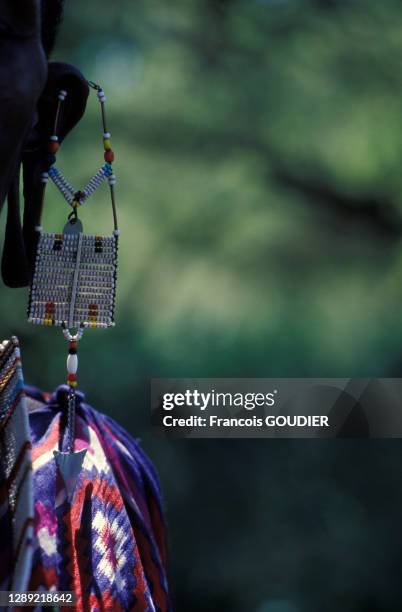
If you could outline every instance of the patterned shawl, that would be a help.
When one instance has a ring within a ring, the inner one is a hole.
[[[20,589],[73,591],[77,597],[76,611],[112,611],[167,612],[171,611],[166,573],[165,528],[162,512],[160,490],[154,468],[147,457],[134,440],[110,418],[101,414],[86,404],[81,393],[77,393],[78,401],[75,450],[87,449],[82,470],[79,476],[73,504],[68,503],[62,479],[56,467],[53,451],[59,450],[64,421],[68,387],[60,386],[52,396],[26,386],[26,400],[18,406],[21,413],[28,411],[32,453],[34,518],[33,524],[34,538],[27,536],[26,550],[31,554],[24,554],[22,564],[29,565],[29,584],[18,583]],[[15,582],[16,567],[9,559],[17,559],[11,541],[8,546],[4,546],[0,558],[0,572],[3,588],[10,588]],[[5,502],[6,512],[0,522],[11,521],[9,503]],[[3,497],[7,497],[9,483],[3,479],[0,486],[3,490]],[[24,513],[29,513],[29,502]],[[0,462],[5,463],[3,453]]]

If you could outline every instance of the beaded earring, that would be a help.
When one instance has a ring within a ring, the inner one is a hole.
[[[105,106],[106,98],[101,86],[89,81],[90,87],[96,91],[100,105],[103,130],[104,164],[83,189],[78,191],[74,189],[54,163],[41,177],[42,191],[42,208],[49,177],[72,209],[62,233],[44,233],[40,224],[36,228],[38,235],[37,249],[28,307],[28,319],[31,323],[48,326],[60,326],[69,345],[67,361],[67,383],[70,389],[68,399],[67,429],[62,451],[55,451],[55,458],[65,483],[68,500],[72,499],[78,474],[81,470],[86,451],[74,452],[74,440],[78,360],[77,349],[85,328],[106,328],[114,325],[114,314],[119,230],[117,220],[115,193],[116,180],[112,167],[114,156],[110,143],[110,134],[107,130]],[[91,197],[105,180],[109,184],[113,216],[114,229],[112,235],[104,236],[83,233],[82,223],[78,216],[78,209]],[[55,156],[59,149],[58,127],[67,92],[63,90],[59,92],[53,133],[48,142],[48,152]]]

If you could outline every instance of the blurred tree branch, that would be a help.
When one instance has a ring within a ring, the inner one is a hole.
[[[340,225],[346,228],[351,224],[357,225],[364,225],[375,237],[394,241],[399,240],[402,235],[402,219],[398,214],[396,205],[385,197],[380,198],[363,195],[345,194],[333,187],[327,182],[310,177],[314,173],[321,175],[316,169],[312,168],[310,174],[305,174],[303,177],[282,166],[278,166],[274,169],[273,176],[282,186],[296,191],[305,197],[308,205],[328,210],[337,217]]]

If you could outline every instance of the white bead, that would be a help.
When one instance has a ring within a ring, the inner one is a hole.
[[[103,132],[103,138],[105,139],[109,139],[111,138],[111,134],[109,132],[105,132],[104,134]]]
[[[75,354],[69,354],[67,358],[67,370],[69,374],[76,374],[78,369],[78,356]]]

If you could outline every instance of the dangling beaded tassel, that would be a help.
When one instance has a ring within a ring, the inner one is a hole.
[[[67,449],[69,453],[74,453],[75,424],[76,410],[76,398],[75,389],[77,386],[77,381],[78,359],[77,353],[78,341],[73,339],[69,341],[69,347],[67,361],[67,383],[70,388],[68,399],[67,431]]]
[[[81,338],[83,334],[83,328],[79,329],[76,335],[72,335],[66,326],[63,326],[63,333],[69,344],[67,360],[67,383],[70,388],[68,395],[67,422],[66,433],[66,452],[62,452],[56,451],[54,454],[61,473],[65,482],[68,501],[72,501],[77,479],[82,467],[86,452],[86,448],[80,451],[74,452],[75,429],[76,415],[76,397],[78,358],[77,354],[78,342]]]

